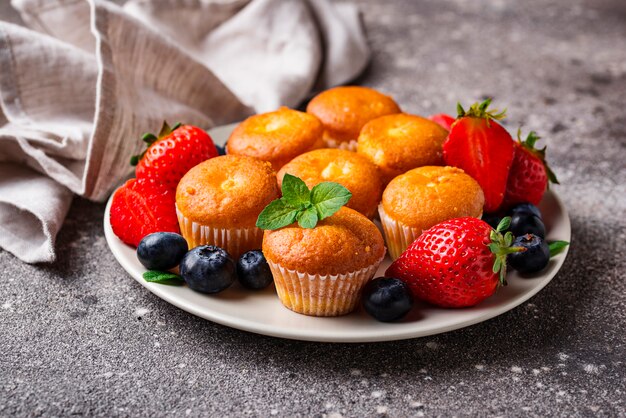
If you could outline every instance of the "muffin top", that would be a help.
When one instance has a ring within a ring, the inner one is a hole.
[[[288,269],[311,274],[338,274],[351,272],[359,270],[378,262],[385,254],[384,240],[378,228],[366,217],[358,212],[343,206],[338,212],[331,216],[318,222],[317,227],[310,229],[304,229],[295,224],[276,230],[266,230],[264,234],[262,249],[265,256],[268,260],[279,264]]]
[[[279,192],[274,171],[269,163],[254,158],[242,156],[227,155],[210,159],[199,164],[187,172],[178,185],[176,195],[176,205],[179,211],[190,220],[203,225],[222,228],[245,228],[254,227],[259,213],[273,200],[279,197]]]
[[[425,229],[444,220],[466,216],[477,217],[481,216],[484,202],[484,194],[478,183],[461,169],[453,167],[423,166],[409,171],[393,179],[383,193],[382,204],[384,211],[392,218],[406,225]]]
[[[319,149],[302,154],[288,163],[277,174],[278,185],[282,183],[283,176],[288,173],[298,177],[304,181],[309,188],[326,181],[336,182],[344,186],[353,194],[347,206],[358,211],[370,218],[375,214],[377,206],[380,201],[383,188],[380,176],[375,165],[366,158],[353,152],[337,149]]]
[[[313,149],[322,147],[323,143],[322,139],[323,129],[321,122],[313,115],[283,107],[275,111],[251,116],[238,125],[229,137],[227,144],[227,154],[249,156],[270,162],[275,170],[277,170],[296,156]]]
[[[345,86],[329,89],[319,94],[310,101],[307,107],[307,112],[314,115],[323,123],[325,131],[324,135],[328,138],[340,142],[345,142],[357,139],[361,129],[368,121],[381,116],[400,112],[400,108],[393,99],[373,89],[355,86]]]
[[[447,136],[447,131],[436,123],[422,117],[408,114],[394,114],[380,117],[370,121],[363,127],[358,139],[358,153],[366,156],[380,168],[385,184],[400,174],[417,167],[429,165],[443,165],[442,146]]]

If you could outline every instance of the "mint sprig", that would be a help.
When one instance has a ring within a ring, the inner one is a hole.
[[[150,282],[162,284],[173,285],[182,285],[185,281],[178,275],[170,272],[154,270],[150,270],[143,273],[143,277],[145,281]]]
[[[569,244],[569,242],[565,241],[561,241],[560,240],[556,241],[548,242],[549,251],[550,253],[550,257],[553,257],[563,251]]]
[[[275,230],[291,224],[297,221],[301,228],[314,228],[319,220],[325,219],[335,213],[351,199],[352,195],[348,189],[338,183],[330,182],[320,183],[309,190],[304,181],[297,177],[286,173],[281,184],[282,197],[271,202],[260,214],[256,223],[257,227],[267,230]]]

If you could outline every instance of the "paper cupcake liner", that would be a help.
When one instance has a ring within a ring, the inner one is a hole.
[[[391,218],[384,210],[381,203],[378,208],[378,209],[387,247],[391,258],[394,260],[400,256],[408,247],[423,232],[421,228],[410,227],[402,223]]]
[[[218,246],[224,249],[236,260],[244,253],[249,250],[260,249],[262,245],[263,231],[257,227],[247,228],[217,228],[199,224],[188,219],[176,208],[177,215],[182,235],[186,240],[190,249],[202,245],[213,245]]]
[[[347,314],[353,311],[358,303],[363,286],[373,278],[382,259],[374,264],[363,269],[348,273],[333,275],[313,275],[288,269],[268,260],[269,265],[273,275],[275,285],[279,298],[285,307],[297,313],[314,316],[338,316]]]
[[[329,148],[336,148],[349,151],[356,152],[357,150],[357,140],[343,141],[339,141],[329,138],[324,138],[325,145]]]

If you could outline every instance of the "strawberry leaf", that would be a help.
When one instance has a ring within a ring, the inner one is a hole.
[[[149,145],[156,141],[158,139],[154,134],[150,133],[144,133],[141,139]]]
[[[482,118],[487,120],[488,123],[491,120],[503,120],[506,116],[506,109],[500,112],[495,109],[489,110],[489,106],[491,105],[492,98],[489,98],[480,103],[476,102],[477,103],[472,104],[467,112],[465,112],[460,104],[457,105],[457,110],[459,113],[459,117],[468,116],[466,117]],[[460,112],[463,111],[463,114]]]
[[[458,102],[457,105],[457,114],[458,118],[465,116],[466,113],[462,105]]]
[[[499,223],[496,229],[497,232],[501,232],[506,231],[509,227],[511,223],[511,217],[507,216],[508,217],[504,217]]]

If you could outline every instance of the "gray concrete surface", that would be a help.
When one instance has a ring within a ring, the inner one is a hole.
[[[302,343],[259,336],[223,327],[187,314],[150,294],[124,272],[107,248],[101,227],[104,205],[76,199],[58,240],[59,261],[53,265],[27,266],[5,252],[0,252],[0,416],[50,416],[73,415],[106,416],[294,416],[613,416],[626,416],[625,358],[626,300],[625,270],[626,156],[626,3],[620,0],[498,1],[384,1],[360,1],[374,54],[371,66],[358,81],[395,95],[406,111],[425,114],[453,109],[457,100],[468,103],[487,95],[495,96],[495,103],[509,108],[508,126],[514,130],[520,123],[541,133],[549,145],[549,158],[563,185],[556,188],[570,211],[573,229],[573,247],[561,272],[543,291],[522,306],[485,323],[434,337],[389,343],[346,345]],[[2,4],[2,17],[14,19]]]

